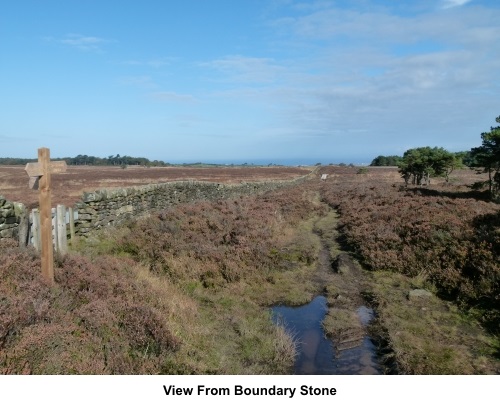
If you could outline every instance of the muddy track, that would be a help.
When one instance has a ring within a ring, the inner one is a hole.
[[[335,348],[335,354],[339,373],[352,374],[379,374],[383,371],[376,358],[376,349],[372,340],[369,335],[369,325],[375,315],[362,296],[366,286],[364,271],[359,263],[353,259],[349,253],[341,249],[338,242],[337,217],[336,212],[330,211],[329,215],[317,221],[314,231],[320,239],[321,245],[318,255],[318,263],[314,278],[321,292],[327,299],[328,311],[323,322],[323,327],[326,336],[332,340]]]

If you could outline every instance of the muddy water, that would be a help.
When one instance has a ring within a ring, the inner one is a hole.
[[[326,297],[318,296],[308,304],[298,307],[276,306],[272,308],[273,321],[283,323],[288,331],[293,335],[298,343],[298,355],[294,367],[294,374],[312,374],[316,375],[335,374],[381,374],[381,369],[377,362],[375,347],[368,336],[365,336],[362,342],[359,346],[349,349],[340,351],[336,349],[334,342],[326,338],[321,324],[328,310]],[[362,306],[357,310],[361,323],[365,326],[373,319],[374,315],[371,309]]]

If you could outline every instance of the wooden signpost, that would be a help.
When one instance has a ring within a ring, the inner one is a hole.
[[[66,161],[58,161],[50,162],[50,150],[47,148],[38,148],[38,163],[27,163],[25,170],[30,178],[29,184],[31,188],[40,190],[39,197],[40,226],[41,230],[41,256],[42,276],[50,285],[54,285],[53,254],[52,229],[51,196],[51,173],[61,173],[66,171]]]

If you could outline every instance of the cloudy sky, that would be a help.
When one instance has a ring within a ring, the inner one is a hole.
[[[103,157],[113,154],[140,156],[172,162],[213,162],[368,163],[377,155],[401,154],[410,147],[441,146],[451,151],[467,150],[481,143],[480,133],[489,130],[500,112],[500,3],[496,0],[340,0],[336,1],[254,0],[88,0],[2,1],[0,8],[0,157],[36,157],[38,147],[50,147],[52,158],[85,154]]]

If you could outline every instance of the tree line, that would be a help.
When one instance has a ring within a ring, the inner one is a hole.
[[[150,166],[158,167],[156,166],[169,166],[170,164],[160,160],[154,160],[152,161],[146,158],[142,157],[121,156],[118,154],[109,156],[104,158],[80,154],[74,157],[57,158],[53,160],[64,160],[69,165],[81,165],[104,166],[125,166],[134,165],[151,167]],[[0,158],[0,165],[24,165],[31,162],[36,162],[38,159],[14,158]]]
[[[397,166],[406,184],[419,185],[429,185],[431,177],[442,176],[448,181],[450,175],[455,169],[466,167],[474,168],[480,173],[488,173],[488,180],[484,182],[478,182],[474,186],[487,186],[491,197],[496,198],[500,197],[500,126],[490,127],[490,131],[481,133],[482,144],[468,151],[452,153],[441,147],[421,147],[409,149],[401,156],[378,156],[371,162],[370,166]],[[500,124],[500,116],[496,118],[496,122]]]
[[[159,160],[154,160],[152,161],[144,157],[120,156],[120,154],[113,155],[109,155],[108,157],[101,158],[93,156],[83,155],[80,154],[73,158],[63,158],[68,165],[84,165],[107,166],[127,166],[131,165],[142,166],[168,166],[169,164],[163,161]]]

